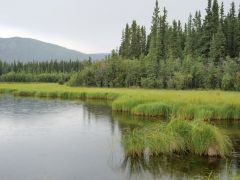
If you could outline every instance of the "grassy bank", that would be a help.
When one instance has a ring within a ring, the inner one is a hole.
[[[22,83],[0,83],[0,93],[12,94],[16,96],[29,96],[53,98],[72,99],[106,99],[112,101],[112,107],[113,111],[122,111],[130,113],[134,115],[143,116],[153,116],[167,118],[192,119],[219,120],[240,120],[240,92],[209,91],[185,91],[167,90],[133,89],[122,89],[100,88],[88,88],[80,87],[78,88],[55,84],[37,83],[26,84]]]

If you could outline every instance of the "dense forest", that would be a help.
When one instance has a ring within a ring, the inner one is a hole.
[[[235,90],[240,90],[240,9],[232,2],[229,10],[225,12],[224,3],[219,4],[218,0],[208,0],[208,4],[204,18],[199,10],[189,16],[187,24],[176,20],[171,23],[167,21],[167,12],[166,8],[160,8],[158,1],[156,2],[152,18],[152,23],[149,35],[145,27],[140,25],[134,20],[131,24],[127,24],[123,31],[120,47],[112,52],[105,60],[93,62],[89,61],[79,62],[81,61],[61,62],[54,61],[46,63],[15,63],[9,64],[0,62],[0,69],[1,81],[24,81],[29,82],[33,81],[48,82],[64,82],[68,81],[68,85],[77,86],[119,87],[133,87],[156,88],[179,89],[212,89]],[[49,80],[53,75],[57,77],[53,80]],[[44,75],[46,76],[46,80],[39,78]]]

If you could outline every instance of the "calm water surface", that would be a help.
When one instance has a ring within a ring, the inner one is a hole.
[[[165,156],[153,157],[146,159],[127,157],[124,153],[121,146],[121,133],[127,128],[136,126],[133,122],[139,121],[119,114],[112,114],[111,110],[105,103],[77,102],[54,100],[48,100],[29,98],[18,98],[10,96],[0,96],[0,179],[3,180],[126,180],[134,180],[138,179],[143,180],[163,179],[169,180],[206,179],[210,177],[218,179],[240,179],[240,125],[236,124],[225,124],[219,125],[230,132],[235,144],[235,151],[232,157],[226,160],[214,158],[202,158],[194,156],[177,156],[169,157]]]

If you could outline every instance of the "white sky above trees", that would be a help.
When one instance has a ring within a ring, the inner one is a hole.
[[[120,42],[122,30],[127,22],[131,23],[134,18],[139,24],[144,25],[148,28],[150,27],[152,13],[154,8],[155,0],[1,0],[0,7],[0,37],[11,37],[16,36],[33,38],[67,47],[87,53],[92,53],[109,52],[118,45]],[[168,21],[171,21],[175,18],[185,22],[187,19],[190,12],[195,12],[195,10],[201,10],[203,13],[207,5],[207,0],[159,0],[161,9],[166,6],[168,13]],[[228,10],[231,0],[223,0],[225,7],[225,12]],[[233,0],[236,2],[236,6],[239,8],[240,0]]]

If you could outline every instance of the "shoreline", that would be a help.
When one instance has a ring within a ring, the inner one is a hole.
[[[177,118],[189,120],[199,119],[203,119],[207,121],[240,121],[240,92],[228,92],[211,90],[209,91],[188,91],[166,90],[140,89],[93,88],[81,87],[70,87],[65,85],[61,85],[46,83],[0,83],[0,94],[10,94],[16,96],[51,98],[70,99],[76,99],[84,100],[88,99],[97,100],[108,100],[112,101],[111,107],[113,111],[128,113],[132,115],[146,117],[163,117],[168,119],[171,118]]]
[[[126,112],[131,115],[146,117],[160,116],[170,120],[166,126],[162,126],[155,124],[146,128],[138,129],[123,136],[123,144],[125,144],[125,149],[130,155],[137,156],[141,154],[147,149],[152,149],[152,154],[172,154],[177,153],[184,154],[188,153],[203,156],[216,156],[225,157],[231,154],[232,143],[228,137],[216,127],[207,122],[214,118],[218,120],[228,120],[232,118],[236,121],[240,116],[240,102],[235,104],[231,103],[230,96],[237,101],[238,93],[235,93],[235,96],[228,92],[208,91],[214,95],[210,98],[206,91],[178,91],[131,89],[116,89],[82,88],[69,87],[64,85],[37,83],[39,84],[7,83],[0,83],[0,94],[8,94],[16,96],[29,97],[40,97],[52,99],[81,100],[93,99],[96,100],[111,100],[111,111]],[[214,96],[219,96],[222,98],[218,103],[211,101]],[[197,97],[195,97],[197,93],[201,95]],[[201,98],[203,98],[203,102],[200,103]],[[146,142],[141,140],[147,138]],[[160,142],[165,146],[159,145]],[[179,97],[180,101],[176,98]],[[161,96],[163,99],[161,102]],[[186,138],[186,132],[188,135]],[[184,98],[185,102],[182,101]],[[195,101],[193,101],[194,96]]]

